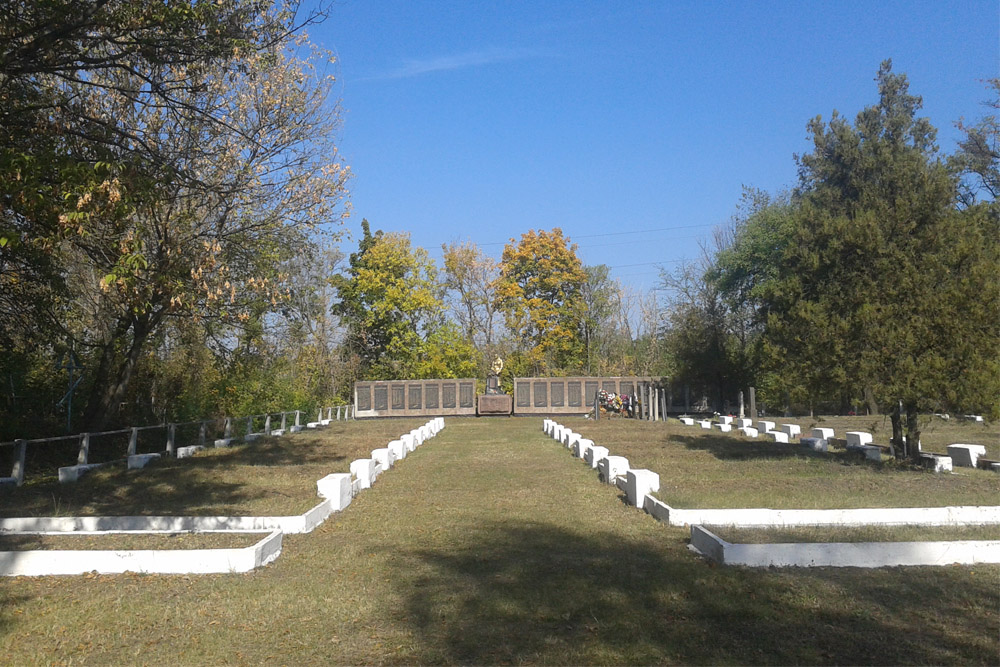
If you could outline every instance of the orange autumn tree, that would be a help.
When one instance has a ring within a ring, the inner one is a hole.
[[[517,344],[510,368],[516,373],[564,373],[581,369],[584,356],[582,329],[585,310],[583,291],[587,278],[582,264],[576,253],[576,248],[558,227],[549,232],[532,230],[522,235],[519,243],[513,239],[506,245],[501,258],[499,277],[494,281],[496,305],[505,318],[506,327]]]

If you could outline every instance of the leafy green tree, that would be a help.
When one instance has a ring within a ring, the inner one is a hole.
[[[337,290],[339,301],[333,309],[346,326],[345,353],[359,357],[363,377],[370,379],[394,379],[415,377],[426,337],[436,329],[442,318],[443,306],[436,268],[424,249],[412,247],[408,235],[378,231],[372,234],[367,220],[362,220],[363,235],[357,252],[351,255],[346,274],[333,276],[330,281]]]
[[[995,113],[1000,107],[1000,78],[993,78],[988,83],[993,97],[986,104],[993,112],[983,117],[979,122],[970,126],[961,121],[957,123],[958,128],[964,132],[965,136],[959,143],[958,151],[949,159],[949,166],[962,178],[959,189],[959,199],[966,208],[980,202],[992,203],[994,215],[1000,216],[997,206],[997,200],[1000,195],[1000,120]]]
[[[525,358],[524,369],[531,368],[534,373],[571,371],[581,369],[585,361],[585,351],[582,333],[585,310],[583,294],[587,276],[573,246],[558,227],[549,232],[532,230],[522,235],[519,243],[512,240],[505,246],[500,263],[500,274],[494,283],[497,307],[504,315],[507,328],[517,341],[517,351]]]
[[[809,125],[815,149],[801,158],[796,231],[781,256],[780,277],[766,282],[764,301],[768,318],[765,335],[773,367],[796,377],[810,395],[851,390],[883,405],[900,397],[907,409],[911,443],[918,439],[916,415],[920,409],[952,405],[952,378],[960,371],[967,400],[995,405],[997,384],[995,347],[976,345],[998,339],[995,299],[986,294],[984,307],[970,309],[964,305],[983,298],[982,288],[993,283],[985,276],[996,269],[995,243],[987,238],[980,219],[955,213],[956,184],[937,155],[934,129],[926,119],[916,117],[922,99],[909,94],[906,76],[893,74],[887,60],[878,72],[879,104],[861,110],[853,126],[835,113],[828,125],[816,117]],[[969,242],[985,243],[973,254]],[[972,275],[987,282],[972,283]]]

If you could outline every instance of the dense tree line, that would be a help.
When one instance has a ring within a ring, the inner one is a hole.
[[[967,134],[955,156],[942,156],[936,143],[936,129],[917,114],[923,101],[909,92],[906,75],[894,74],[887,60],[877,75],[879,102],[860,111],[853,124],[835,112],[827,123],[818,116],[807,125],[814,149],[798,158],[799,183],[792,192],[775,196],[748,190],[740,215],[718,237],[700,265],[664,277],[674,299],[665,332],[681,375],[723,400],[750,384],[772,408],[847,412],[853,409],[898,414],[901,403],[914,443],[919,411],[1000,414],[1000,210],[994,198],[999,166],[997,121],[992,114],[973,126],[961,126]]]
[[[506,360],[505,386],[513,375],[667,375],[720,407],[750,385],[771,408],[836,411],[864,408],[910,416],[912,439],[918,411],[977,411],[997,416],[1000,381],[1000,220],[997,207],[998,127],[995,115],[961,127],[966,137],[953,155],[943,157],[906,79],[884,63],[877,77],[879,101],[850,121],[838,115],[809,122],[813,151],[798,158],[800,183],[788,194],[748,190],[732,223],[718,230],[701,261],[663,275],[664,301],[613,281],[608,266],[585,266],[562,229],[526,231],[493,259],[469,241],[445,244],[440,267],[404,233],[374,231],[365,219],[356,251],[345,257],[338,249],[348,168],[336,158],[337,107],[322,69],[329,55],[310,47],[300,28],[316,18],[264,2],[164,2],[148,7],[110,0],[12,4],[0,19],[0,439],[53,434],[66,422],[67,365],[80,381],[72,408],[75,430],[313,406],[348,397],[355,379],[484,377],[496,355]]]

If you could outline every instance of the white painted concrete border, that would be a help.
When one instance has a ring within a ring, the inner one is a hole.
[[[932,526],[991,525],[1000,524],[1000,506],[962,506],[911,508],[810,509],[737,508],[733,509],[676,509],[651,496],[646,496],[644,509],[656,518],[671,525],[682,526],[703,524],[708,525],[763,527],[810,526],[915,525]]]
[[[255,544],[245,548],[225,549],[143,550],[125,551],[69,550],[0,551],[0,576],[79,575],[94,572],[101,574],[118,574],[126,572],[157,574],[202,574],[247,572],[272,562],[279,556],[282,548],[282,531],[274,530]]]
[[[691,525],[691,545],[697,551],[721,564],[760,567],[856,567],[870,568],[898,566],[938,566],[955,564],[968,565],[984,563],[1000,563],[1000,541],[869,542],[849,543],[793,543],[743,544],[729,543],[702,526]]]

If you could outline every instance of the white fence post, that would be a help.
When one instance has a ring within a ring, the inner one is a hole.
[[[88,433],[82,433],[80,439],[80,446],[78,456],[78,464],[87,464],[89,456],[90,434]]]
[[[175,456],[175,439],[176,431],[175,424],[171,423],[167,425],[167,441],[166,445],[168,456]]]
[[[224,429],[224,434],[222,438],[227,439],[231,438],[232,423],[230,418],[227,417],[225,420]]]
[[[199,432],[199,445],[204,447],[206,443],[206,431],[207,425],[205,421],[202,421],[200,425]]]
[[[23,439],[19,439],[15,441],[16,452],[11,476],[16,480],[17,486],[22,486],[24,479],[24,474],[27,442]]]
[[[265,417],[264,430],[264,435],[269,437],[271,428],[271,415],[267,414]]]
[[[130,431],[129,441],[128,445],[127,456],[132,456],[136,454],[137,444],[137,440],[138,428],[134,427]]]
[[[301,425],[300,422],[300,411],[296,409],[295,414],[295,426],[298,427]]]

